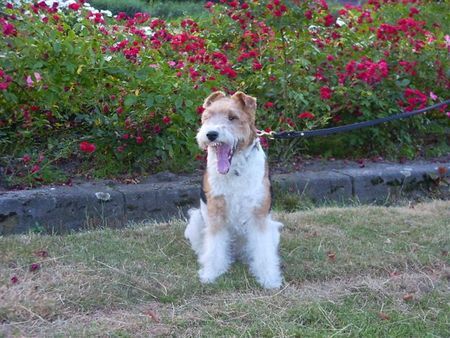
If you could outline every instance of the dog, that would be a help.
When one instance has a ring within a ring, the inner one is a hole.
[[[239,91],[230,97],[218,90],[207,97],[203,105],[202,124],[196,137],[199,147],[207,151],[207,167],[203,177],[200,204],[200,208],[189,209],[189,221],[184,233],[197,255],[200,266],[199,275],[201,283],[211,283],[228,270],[231,264],[239,258],[248,264],[251,272],[262,287],[270,289],[279,288],[282,282],[278,249],[282,224],[271,218],[271,188],[267,160],[260,143],[255,125],[256,99]]]

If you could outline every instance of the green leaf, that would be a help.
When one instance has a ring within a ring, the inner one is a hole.
[[[58,41],[56,41],[53,45],[53,49],[56,54],[60,54],[61,50],[61,43]]]
[[[114,75],[125,75],[126,73],[126,71],[122,68],[108,68],[104,70],[109,74]]]
[[[152,95],[148,95],[145,100],[145,104],[148,108],[152,108],[154,105],[154,97]]]
[[[410,83],[410,80],[408,79],[404,79],[400,81],[396,81],[396,83],[399,87],[403,87],[403,88],[407,87]]]
[[[127,107],[129,107],[133,105],[137,102],[137,97],[133,95],[129,95],[125,97],[124,104]]]
[[[38,61],[36,61],[33,65],[33,69],[39,69],[43,67],[44,66],[44,62],[40,60]]]
[[[77,37],[73,30],[70,30],[67,34],[67,36],[69,40],[73,40]]]
[[[6,92],[3,92],[4,98],[7,99],[5,100],[13,103],[17,103],[18,102],[18,98],[17,97],[14,93],[8,91],[4,91]]]
[[[74,74],[76,69],[76,65],[75,65],[72,63],[68,62],[67,64],[66,62],[66,68],[69,73]]]
[[[179,98],[178,96],[175,102],[175,107],[177,108],[181,108],[183,105],[183,97],[179,96]]]
[[[73,54],[74,50],[72,43],[71,43],[67,41],[65,41],[64,44],[65,50],[68,52],[66,53]]]
[[[147,68],[143,68],[139,70],[135,73],[135,78],[136,78],[140,80],[146,80],[149,76],[149,70]]]

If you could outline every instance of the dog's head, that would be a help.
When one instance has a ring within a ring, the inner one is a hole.
[[[201,148],[212,152],[216,155],[217,163],[217,171],[221,174],[227,174],[230,168],[232,159],[234,154],[251,145],[256,137],[255,117],[256,109],[256,98],[247,95],[241,92],[237,92],[231,96],[227,96],[222,92],[218,91],[213,93],[207,97],[203,104],[204,110],[202,117],[202,125],[197,135],[197,142]]]

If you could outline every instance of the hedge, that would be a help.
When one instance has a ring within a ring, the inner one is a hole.
[[[203,157],[195,142],[202,102],[211,91],[220,89],[230,93],[241,90],[258,98],[258,127],[267,130],[290,130],[320,128],[367,120],[421,107],[445,99],[449,89],[449,24],[445,17],[449,4],[414,0],[393,1],[370,0],[362,7],[329,8],[325,1],[227,1],[204,3],[208,14],[198,22],[188,18],[171,23],[140,13],[130,17],[123,13],[111,18],[80,1],[64,9],[48,6],[43,2],[18,6],[7,4],[1,13],[0,66],[0,162],[10,185],[21,184],[35,185],[52,181],[64,181],[71,175],[106,177],[122,174],[144,174],[161,170],[190,171],[203,165]],[[420,117],[329,139],[318,138],[308,142],[264,141],[273,159],[288,159],[299,154],[349,157],[368,156],[415,157],[427,142],[433,144],[432,155],[449,151],[445,132],[449,125],[448,110],[442,109]]]

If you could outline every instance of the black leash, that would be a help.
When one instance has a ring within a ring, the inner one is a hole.
[[[258,134],[260,136],[266,136],[270,138],[277,139],[289,139],[302,137],[321,136],[344,132],[373,126],[383,123],[410,117],[438,108],[442,106],[450,104],[450,99],[445,101],[420,109],[408,112],[402,112],[398,114],[386,117],[368,121],[360,122],[342,126],[322,129],[301,131],[283,131],[279,132],[271,131],[272,132],[259,131]]]

